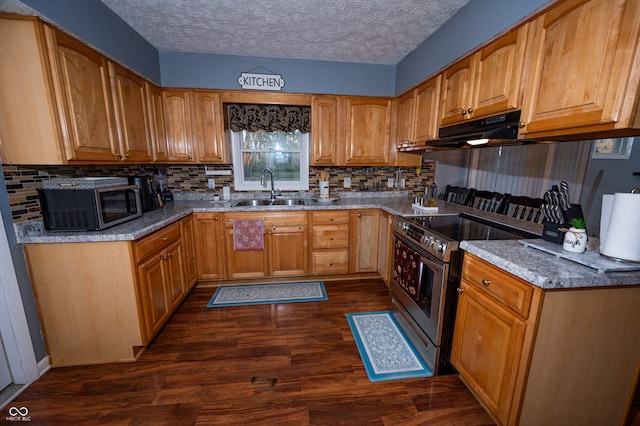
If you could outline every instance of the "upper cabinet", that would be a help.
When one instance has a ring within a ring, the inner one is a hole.
[[[212,164],[225,164],[228,159],[223,122],[223,105],[217,92],[203,90],[199,91],[175,89],[165,89],[163,93],[166,127],[170,161],[191,163],[196,162]]]
[[[223,119],[223,106],[218,93],[210,91],[195,91],[193,97],[194,105],[195,131],[197,151],[197,161],[201,163],[216,163],[223,164],[227,161],[227,157]]]
[[[467,120],[505,112],[521,108],[522,94],[523,71],[525,62],[529,25],[524,25],[515,29],[471,55],[457,62],[449,67],[443,72],[441,110],[441,125],[446,126],[456,124]]]
[[[118,65],[109,62],[109,72],[111,81],[112,97],[114,101],[117,135],[120,142],[116,155],[121,159],[139,162],[152,162],[152,144],[149,129],[147,106],[147,99],[145,91],[145,82],[142,78]]]
[[[315,166],[334,165],[337,163],[337,150],[339,129],[338,120],[338,106],[339,98],[331,96],[320,96],[312,98],[311,105],[311,164]]]
[[[152,144],[153,160],[159,162],[165,162],[169,161],[169,149],[166,128],[164,108],[163,103],[162,90],[158,87],[149,83],[146,83],[147,108],[150,134]]]
[[[346,102],[346,113],[345,117],[346,125],[345,165],[353,166],[360,165],[380,165],[387,164],[390,141],[390,131],[392,104],[391,99],[385,98],[347,97]]]
[[[528,82],[522,117],[527,126],[519,131],[522,138],[566,137],[571,138],[593,136],[603,134],[605,138],[623,134],[624,129],[640,127],[638,115],[638,91],[640,67],[640,52],[638,45],[640,30],[640,2],[633,0],[567,0],[557,4],[535,21],[536,36],[531,75]]]
[[[438,114],[439,110],[440,92],[442,75],[438,75],[428,80],[398,99],[397,106],[397,120],[396,147],[399,149],[403,148],[410,149],[415,146],[420,142],[436,139],[438,131],[439,118]]]

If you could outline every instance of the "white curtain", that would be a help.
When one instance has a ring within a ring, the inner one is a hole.
[[[581,141],[550,144],[542,144],[519,146],[487,147],[471,150],[470,169],[467,186],[480,190],[484,190],[536,198],[542,198],[545,191],[553,185],[559,185],[559,181],[565,181],[570,185],[572,202],[578,202],[585,172],[591,148],[591,141]]]

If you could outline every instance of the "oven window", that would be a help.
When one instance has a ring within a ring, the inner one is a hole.
[[[421,283],[417,302],[421,309],[430,317],[431,315],[431,307],[433,292],[433,287],[435,276],[434,272],[425,264],[423,262],[421,265],[420,279],[420,283]]]

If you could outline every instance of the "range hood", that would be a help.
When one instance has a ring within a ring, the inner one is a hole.
[[[451,126],[440,128],[437,140],[427,141],[425,148],[441,148],[445,149],[460,148],[468,148],[476,146],[516,145],[525,142],[517,140],[521,113],[520,111],[513,111],[511,112],[466,122]]]

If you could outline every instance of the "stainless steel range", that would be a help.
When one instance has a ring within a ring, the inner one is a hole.
[[[455,371],[449,361],[457,301],[457,291],[461,274],[462,252],[458,248],[459,242],[465,240],[503,240],[523,238],[534,238],[538,236],[520,231],[503,229],[500,224],[479,222],[477,218],[462,214],[458,216],[426,216],[408,217],[396,216],[393,229],[394,241],[394,268],[390,288],[391,301],[398,309],[397,318],[434,374],[447,374]]]

